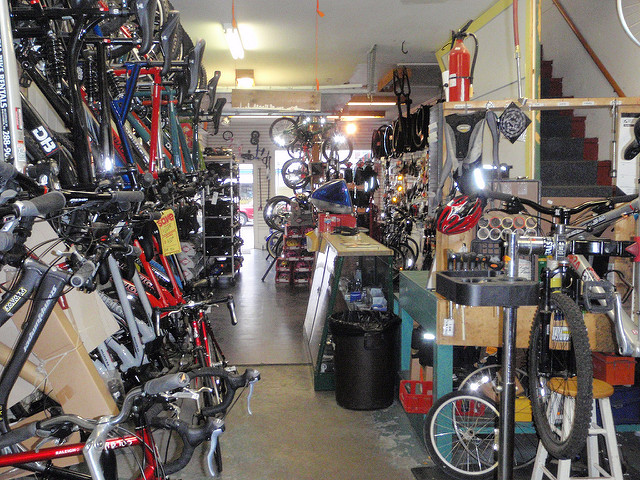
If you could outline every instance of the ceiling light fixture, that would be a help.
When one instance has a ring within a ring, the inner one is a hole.
[[[386,115],[380,114],[378,115],[328,115],[326,119],[334,120],[351,121],[363,119],[368,119],[385,118]]]
[[[228,46],[232,56],[236,60],[244,58],[244,50],[242,42],[237,25],[225,23],[223,27]]]
[[[254,69],[236,69],[236,84],[238,88],[252,88],[255,86],[254,73]]]

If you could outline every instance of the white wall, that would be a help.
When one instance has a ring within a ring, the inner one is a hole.
[[[640,67],[640,48],[631,42],[624,32],[619,22],[616,11],[616,2],[612,0],[563,0],[562,5],[587,41],[627,96],[640,96],[640,83],[637,78]],[[544,58],[553,61],[553,77],[563,77],[563,92],[565,96],[584,97],[613,97],[617,95],[593,62],[551,0],[541,0],[542,10],[541,42],[544,50]],[[587,115],[586,137],[599,137],[599,159],[611,159],[610,145],[611,139],[611,118],[609,109],[599,110],[575,111],[579,115]]]

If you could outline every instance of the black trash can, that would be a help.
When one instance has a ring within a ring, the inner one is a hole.
[[[334,357],[336,401],[341,407],[356,410],[369,410],[385,408],[393,403],[395,391],[395,382],[398,365],[398,328],[401,318],[391,313],[375,311],[349,311],[333,314],[330,318],[330,328],[335,346]]]

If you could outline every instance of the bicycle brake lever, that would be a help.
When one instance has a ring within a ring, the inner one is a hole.
[[[253,394],[254,384],[259,380],[257,379],[256,379],[249,382],[248,389],[249,389],[247,397],[247,410],[249,415],[252,415],[251,407],[250,406],[251,398]]]
[[[223,432],[223,428],[216,428],[211,435],[210,442],[209,451],[207,455],[207,465],[209,472],[212,477],[216,477],[215,458],[215,452],[217,445],[219,435]]]

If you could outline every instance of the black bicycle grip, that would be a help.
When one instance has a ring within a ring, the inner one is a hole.
[[[189,84],[187,92],[190,95],[194,93],[198,85],[200,74],[201,64],[206,43],[204,39],[200,39],[190,53],[188,57],[189,80]]]
[[[59,211],[63,209],[66,203],[65,195],[57,190],[34,198],[31,200],[20,201],[15,204],[18,208],[19,215],[24,217],[29,216],[45,215]]]
[[[71,277],[69,282],[72,287],[76,288],[80,288],[86,285],[92,278],[96,269],[95,264],[91,261],[87,260]]]
[[[128,203],[126,202],[135,203],[139,203],[145,200],[145,195],[143,191],[137,190],[132,190],[130,191],[115,191],[111,193],[113,200],[120,203]]]
[[[33,422],[28,424],[5,433],[0,436],[0,449],[20,443],[27,440],[32,437],[36,436],[38,428],[38,422]]]
[[[0,164],[0,182],[5,182],[12,179],[16,176],[18,172],[12,164],[2,161]]]
[[[237,315],[236,317],[235,304],[234,299],[232,295],[228,295],[227,300],[227,307],[230,313],[231,321],[232,325],[236,325],[238,322]]]
[[[164,57],[163,66],[160,73],[161,76],[165,76],[169,71],[171,67],[172,56],[172,47],[179,23],[180,17],[179,12],[175,10],[171,10],[168,15],[168,19],[162,27],[160,34],[160,44]]]
[[[626,195],[614,197],[609,198],[610,203],[614,205],[623,203],[627,203],[632,201],[638,198],[638,194],[629,194],[631,195]]]
[[[153,43],[153,29],[156,9],[157,7],[157,0],[136,0],[135,3],[136,17],[141,30],[141,43],[138,49],[138,52],[140,56],[146,55],[150,50]]]
[[[150,395],[154,395],[162,393],[187,386],[189,385],[189,375],[183,372],[179,372],[177,373],[165,375],[151,380],[145,383],[143,388],[145,393]]]

